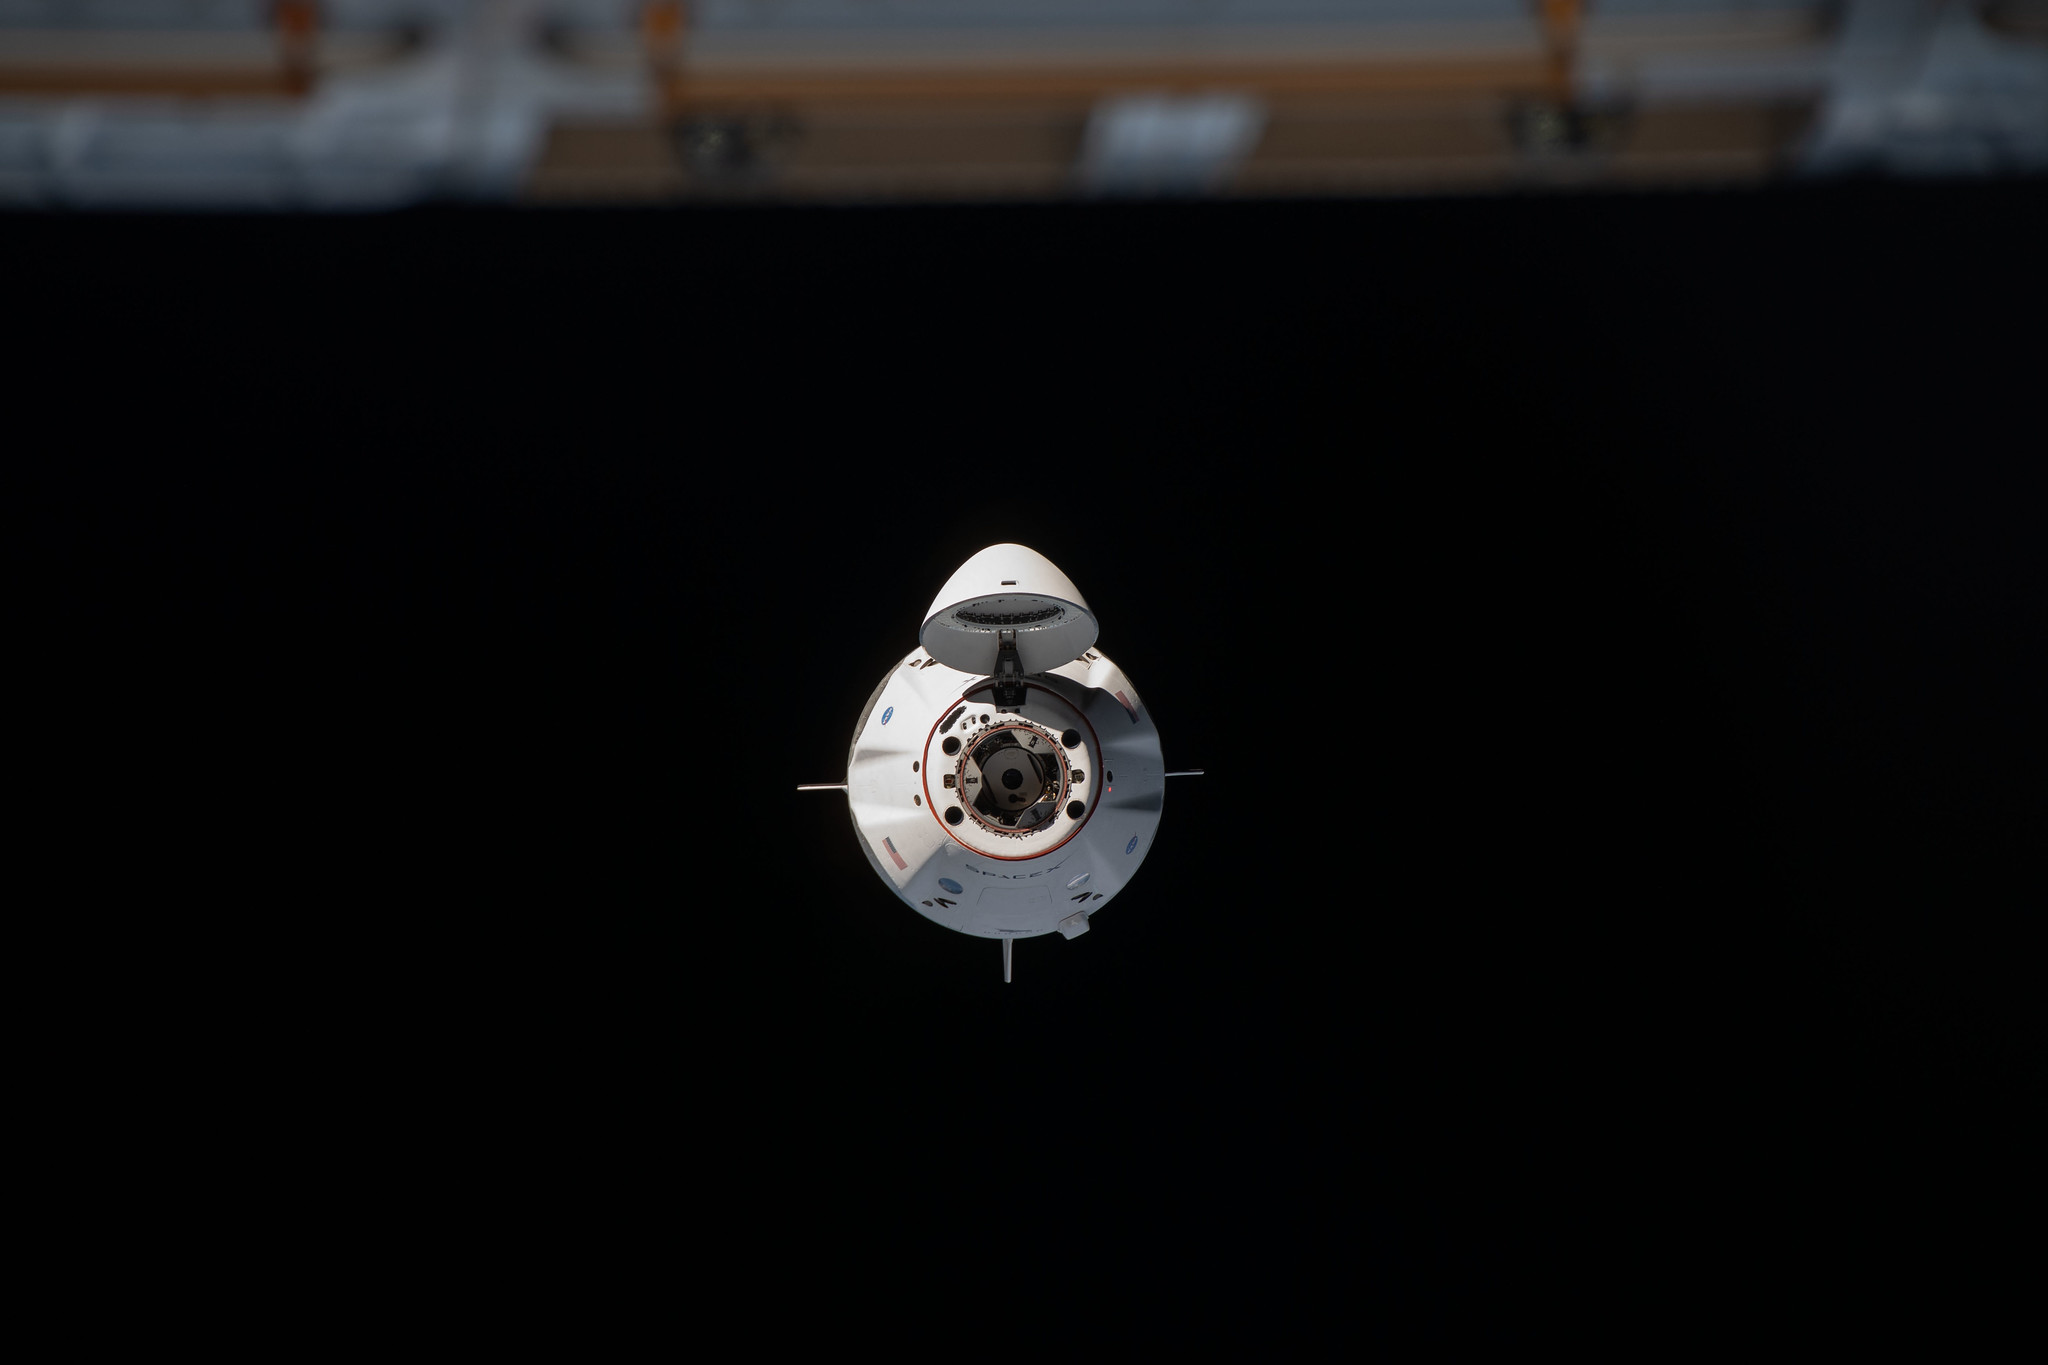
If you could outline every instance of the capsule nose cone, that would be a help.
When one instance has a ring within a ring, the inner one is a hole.
[[[1078,657],[1094,643],[1099,631],[1094,615],[1070,579],[1042,555],[1020,544],[997,544],[977,552],[952,575],[933,602],[919,634],[920,643],[938,662],[964,672],[987,674],[995,672],[1001,631],[1015,631],[1020,668],[1027,673],[1044,672]]]

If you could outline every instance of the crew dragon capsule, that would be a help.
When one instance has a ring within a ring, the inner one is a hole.
[[[845,790],[857,841],[878,875],[911,908],[949,930],[1002,941],[1004,981],[1010,981],[1014,940],[1058,933],[1073,940],[1136,873],[1155,840],[1167,777],[1197,775],[1165,771],[1158,732],[1133,683],[1097,648],[1098,621],[1073,583],[1045,557],[1024,546],[1000,543],[977,552],[940,589],[919,631],[920,646],[882,677],[856,723],[844,783],[816,783],[798,790]]]

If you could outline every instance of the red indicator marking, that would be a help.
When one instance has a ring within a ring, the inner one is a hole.
[[[892,840],[885,837],[884,844],[886,850],[898,869],[907,869],[907,863],[894,848]]]

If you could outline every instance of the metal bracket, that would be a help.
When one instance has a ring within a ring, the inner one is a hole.
[[[1015,630],[999,630],[998,635],[999,646],[996,671],[991,680],[993,687],[993,703],[998,711],[1014,711],[1022,706],[1025,700],[1025,689],[1019,656],[1017,651]]]

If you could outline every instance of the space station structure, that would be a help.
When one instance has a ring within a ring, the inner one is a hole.
[[[1014,941],[1057,934],[1073,940],[1133,877],[1150,851],[1159,825],[1167,777],[1158,731],[1133,682],[1096,646],[1097,619],[1074,584],[1044,556],[1019,544],[996,544],[974,554],[942,587],[925,616],[917,648],[892,666],[873,691],[855,726],[844,784],[815,783],[806,789],[845,790],[857,841],[880,879],[913,910],[945,928],[1003,943],[1004,980],[1010,980]]]

